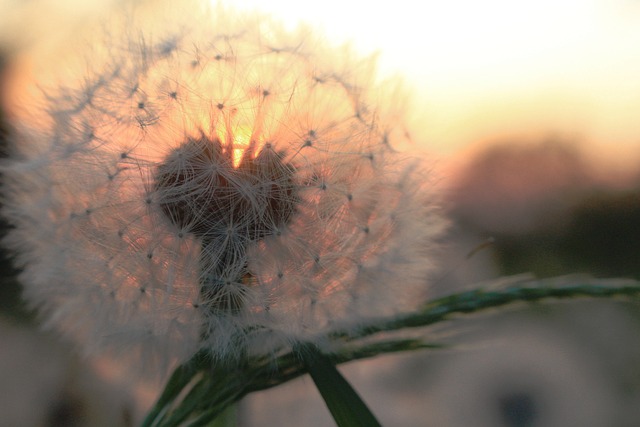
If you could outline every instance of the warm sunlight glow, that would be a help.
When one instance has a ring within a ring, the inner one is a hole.
[[[246,150],[250,148],[251,133],[251,129],[246,127],[238,127],[233,134],[233,147],[232,145],[233,166],[237,168],[239,166],[243,156],[245,154]],[[256,153],[249,153],[254,155]]]
[[[598,158],[617,159],[635,166],[640,159],[640,131],[637,125],[637,112],[640,106],[640,2],[631,0],[541,0],[534,2],[518,2],[502,0],[444,2],[403,0],[366,3],[325,0],[320,7],[310,8],[305,3],[288,0],[234,0],[232,5],[249,10],[258,9],[284,20],[292,29],[301,21],[322,31],[332,43],[350,42],[361,52],[379,52],[379,68],[383,76],[400,75],[413,91],[416,138],[425,148],[446,155],[452,155],[467,146],[502,141],[536,140],[553,135],[568,139],[577,139]]]
[[[309,8],[306,3],[287,0],[202,0],[238,8],[248,13],[256,10],[265,12],[292,30],[302,22],[321,33],[329,44],[341,45],[348,41],[361,54],[377,53],[381,79],[400,75],[412,93],[414,126],[413,139],[438,155],[453,156],[471,145],[477,146],[497,141],[539,140],[551,135],[566,139],[575,139],[600,159],[616,161],[632,166],[640,163],[640,131],[637,125],[637,112],[640,107],[640,2],[632,0],[542,0],[535,2],[500,0],[443,2],[434,0],[360,3],[337,0],[325,0],[319,7]],[[27,2],[31,7],[16,7],[14,3],[0,0],[0,41],[38,40],[39,43],[22,44],[47,50],[53,45],[52,38],[65,39],[54,28],[67,28],[78,39],[76,28],[70,25],[77,0]],[[250,139],[247,135],[236,135],[234,158],[238,162]],[[64,47],[53,60],[34,51],[31,58],[44,58],[41,68],[52,67],[70,45],[63,42]],[[26,81],[29,71],[24,67],[14,74],[20,80]],[[75,54],[71,48],[67,56]]]

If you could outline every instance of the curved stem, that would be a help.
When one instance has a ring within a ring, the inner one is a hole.
[[[143,424],[144,427],[177,425],[174,420],[192,420],[201,425],[214,419],[229,406],[251,392],[273,387],[309,372],[317,376],[317,366],[334,366],[346,362],[393,352],[443,347],[423,340],[389,337],[388,333],[399,333],[408,328],[422,328],[460,316],[472,314],[519,302],[538,302],[549,299],[604,298],[632,298],[640,296],[640,281],[607,281],[589,280],[557,287],[553,281],[528,282],[523,286],[492,290],[480,289],[458,293],[429,302],[419,311],[390,319],[383,319],[354,333],[339,331],[332,333],[330,337],[341,349],[332,355],[321,355],[321,365],[312,364],[300,357],[301,352],[293,350],[283,354],[274,360],[266,357],[247,360],[241,369],[230,370],[223,366],[216,366],[206,352],[200,352],[174,372],[163,393]],[[187,387],[191,387],[188,396],[194,390],[203,392],[181,400],[179,398]],[[320,372],[328,375],[328,369],[320,368]],[[198,400],[193,402],[185,402],[190,399]]]

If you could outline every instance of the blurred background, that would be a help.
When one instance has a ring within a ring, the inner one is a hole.
[[[506,275],[527,274],[541,278],[577,273],[600,277],[640,278],[640,29],[640,2],[636,0],[542,0],[531,2],[458,0],[449,2],[397,0],[383,3],[327,0],[312,7],[304,2],[235,0],[235,8],[266,11],[292,28],[302,21],[326,35],[328,44],[351,43],[360,53],[379,55],[380,78],[402,78],[412,95],[410,114],[414,141],[438,173],[445,205],[454,222],[443,255],[443,268],[433,280],[431,297],[459,291]],[[640,305],[626,301],[582,301],[521,307],[452,323],[432,332],[435,341],[456,344],[451,349],[377,358],[344,366],[343,370],[386,426],[482,426],[501,427],[566,426],[635,426],[640,418]],[[96,364],[76,356],[70,346],[38,330],[35,315],[20,301],[20,287],[5,256],[0,267],[0,426],[134,426],[155,392],[133,389],[105,363]],[[0,0],[0,142],[10,136],[12,108],[19,104],[32,64],[46,64],[61,43],[103,12],[110,2],[31,0]],[[330,426],[334,424],[309,378],[302,378],[271,390],[251,395],[240,405],[241,426],[253,427],[284,425]]]

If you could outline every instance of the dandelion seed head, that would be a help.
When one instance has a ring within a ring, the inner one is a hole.
[[[129,16],[99,35],[102,47],[80,52],[87,64],[44,90],[43,109],[31,105],[12,143],[12,160],[4,164],[4,214],[15,226],[4,243],[15,251],[27,299],[40,308],[46,322],[94,352],[114,351],[157,367],[184,360],[203,347],[219,358],[272,354],[300,341],[324,342],[332,329],[355,330],[373,320],[414,308],[428,285],[436,242],[444,227],[433,193],[430,174],[392,148],[404,132],[397,116],[384,110],[395,102],[379,103],[381,90],[374,84],[372,62],[354,60],[348,50],[326,47],[304,31],[288,32],[263,17],[239,17],[221,8],[180,25],[148,27]]]

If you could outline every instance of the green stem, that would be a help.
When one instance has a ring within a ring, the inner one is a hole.
[[[375,427],[381,425],[358,394],[340,373],[332,362],[313,345],[308,344],[300,347],[300,351],[306,368],[323,398],[338,427]]]
[[[603,281],[599,284],[594,279],[593,283],[582,283],[558,287],[548,286],[549,283],[542,281],[539,286],[517,287],[495,290],[488,290],[478,289],[455,294],[434,300],[428,303],[420,311],[390,319],[384,319],[370,326],[360,329],[355,334],[345,331],[332,333],[330,338],[352,340],[369,336],[380,332],[391,331],[396,331],[406,328],[416,328],[428,326],[447,320],[455,315],[475,313],[518,302],[537,302],[547,299],[574,299],[582,297],[597,298],[628,297],[635,297],[640,296],[640,284],[635,281],[626,281],[626,285],[618,286],[612,286]]]
[[[238,404],[231,404],[220,413],[210,425],[210,427],[236,427],[238,424]],[[193,424],[192,427],[196,427]]]
[[[273,387],[304,374],[309,371],[315,381],[325,376],[335,383],[340,382],[336,364],[393,352],[442,347],[419,338],[411,339],[396,335],[407,328],[417,328],[426,327],[459,316],[476,313],[518,302],[540,302],[546,300],[588,298],[623,298],[627,300],[640,296],[640,282],[632,281],[623,282],[590,280],[561,286],[552,281],[520,283],[521,287],[516,287],[492,290],[480,289],[455,294],[428,302],[420,311],[391,319],[384,319],[354,333],[345,331],[332,333],[330,337],[340,349],[335,355],[301,360],[300,355],[320,354],[317,350],[310,350],[305,346],[281,355],[275,361],[267,357],[248,360],[240,370],[216,365],[204,351],[199,353],[175,371],[162,395],[142,425],[143,427],[180,425],[175,421],[188,419],[202,425],[212,421],[230,405],[239,400],[248,393]],[[180,400],[187,388],[192,397]]]

